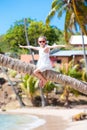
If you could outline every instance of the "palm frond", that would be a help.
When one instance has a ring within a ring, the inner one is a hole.
[[[69,27],[71,17],[72,11],[68,11],[67,9],[66,13],[65,22],[65,39],[68,43],[68,30],[70,26]]]
[[[57,8],[58,16],[59,19],[62,15],[65,10],[66,12],[67,5],[69,4],[64,4],[66,5],[61,5],[61,9],[59,5],[59,8]]]
[[[46,19],[46,25],[49,25],[50,22],[55,15],[57,13],[58,13],[58,17],[61,17],[62,16],[62,12],[64,12],[61,10],[65,10],[66,5],[64,5],[64,2],[60,0],[54,0],[52,4],[52,6],[51,10],[48,15]]]
[[[58,0],[53,0],[51,8],[52,7],[53,8],[62,1]]]
[[[86,35],[87,35],[87,6],[85,6],[85,4],[81,1],[77,2],[79,1],[72,0],[73,7],[74,11],[77,21],[80,26],[80,28],[81,28],[83,33]]]
[[[54,7],[48,15],[46,19],[46,25],[50,25],[49,24],[51,20],[55,14],[56,12],[55,8]]]
[[[82,80],[87,82],[87,79],[86,70],[85,68],[82,72]]]

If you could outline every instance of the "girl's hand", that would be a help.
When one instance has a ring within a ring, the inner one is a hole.
[[[65,43],[65,48],[68,48],[70,46],[66,44]]]
[[[54,46],[58,44],[54,43],[53,46],[54,44]]]
[[[55,43],[52,45],[62,47],[64,47],[65,49],[66,45],[60,45],[62,44],[59,45]]]
[[[60,46],[66,48],[66,45],[62,45]]]
[[[23,48],[23,46],[19,44],[19,47],[22,48]]]

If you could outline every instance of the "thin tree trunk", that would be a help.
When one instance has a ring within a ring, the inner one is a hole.
[[[3,73],[7,76],[7,78],[11,85],[12,89],[15,94],[18,101],[20,105],[20,107],[24,107],[25,105],[22,101],[20,97],[16,91],[14,87],[13,83],[10,79],[6,71],[5,70],[3,66],[2,69]]]
[[[51,70],[43,72],[43,75],[49,80],[54,82],[59,83],[65,86],[68,85],[82,93],[87,95],[87,83],[71,77],[66,75],[64,75],[55,71]],[[11,58],[12,57],[3,56],[5,55],[0,54],[0,65],[2,66],[6,66],[4,67],[10,68],[19,72],[25,73],[29,73],[28,74],[32,75],[35,68],[35,65],[28,63],[26,63],[20,60]]]
[[[41,99],[42,103],[41,101],[42,105],[43,108],[44,106],[45,108],[46,104],[44,97],[43,89],[40,87],[39,86],[40,90]]]
[[[24,21],[25,29],[25,34],[26,40],[28,47],[30,44],[30,43],[28,39],[27,28],[26,24],[27,20],[25,17]],[[32,57],[33,65],[34,63],[34,57],[33,53],[31,49],[29,49],[30,51],[30,53]]]
[[[81,33],[82,35],[82,44],[84,57],[85,63],[86,73],[86,77],[87,75],[87,60],[85,48],[84,38],[83,33]]]
[[[28,19],[24,19],[25,31],[25,33],[27,45],[30,45],[30,43],[28,39],[27,28],[26,24],[27,20]],[[41,97],[42,103],[42,107],[46,106],[45,105],[45,101],[43,91],[41,87],[39,85],[40,89]],[[32,50],[30,48],[30,53],[32,57],[33,64],[35,64],[34,60],[34,56]]]

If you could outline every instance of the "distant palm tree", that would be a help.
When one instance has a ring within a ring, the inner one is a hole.
[[[78,23],[80,26],[82,38],[82,44],[84,56],[85,61],[86,75],[87,77],[87,61],[85,49],[84,40],[83,34],[84,36],[84,34],[87,35],[87,0],[82,0],[78,2],[79,1],[75,2],[75,0],[73,0],[72,3],[73,3],[73,7],[75,15],[76,18]]]
[[[65,11],[65,36],[66,40],[68,40],[67,36],[67,32],[69,31],[73,33],[73,27],[74,27],[76,31],[77,29],[77,25],[79,25],[83,33],[87,35],[87,3],[86,5],[87,1],[87,0],[53,0],[51,8],[51,10],[48,15],[46,19],[46,24],[48,25],[53,17],[57,14],[58,18],[60,18],[63,14]]]
[[[68,37],[68,33],[67,33],[68,31],[72,33],[74,33],[74,31],[75,30],[77,30],[78,25],[80,26],[82,37],[82,44],[83,42],[82,46],[83,44],[82,48],[83,46],[84,57],[85,61],[86,73],[87,75],[87,62],[85,48],[84,43],[84,39],[83,34],[87,35],[87,0],[53,0],[52,5],[52,6],[51,10],[46,19],[46,24],[48,25],[53,17],[56,13],[58,14],[58,18],[60,18],[62,15],[64,11],[65,13],[65,38],[68,43],[69,38]],[[74,30],[72,29],[74,28]]]
[[[67,76],[52,70],[48,70],[50,71],[45,71],[43,74],[47,79],[53,82],[59,83],[64,85],[64,86],[68,85],[77,90],[81,92],[82,93],[87,94],[87,83],[85,83],[69,76]],[[3,66],[4,66],[17,71],[20,72],[27,73],[31,75],[32,75],[35,68],[35,65],[28,63],[23,62],[17,59],[14,59],[10,57],[5,56],[1,54],[0,55],[0,65]]]

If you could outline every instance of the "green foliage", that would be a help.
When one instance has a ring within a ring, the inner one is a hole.
[[[50,81],[48,81],[44,87],[44,93],[50,93],[53,89],[54,91],[55,86],[56,88],[55,84],[54,84]]]
[[[37,79],[34,77],[27,74],[22,78],[22,83],[20,83],[20,85],[22,89],[25,93],[26,95],[32,99],[33,97],[34,95],[35,97],[35,93],[37,89]]]
[[[79,64],[75,64],[74,61],[75,60],[71,60],[69,63],[68,75],[70,76],[78,79],[81,80],[82,75],[82,71],[79,71],[79,66],[80,68]]]
[[[76,96],[77,98],[80,94],[80,92],[72,88],[70,88],[70,92]]]
[[[0,53],[2,53],[1,47],[0,49]]]
[[[59,43],[60,43],[59,40],[61,40],[63,36],[62,37],[62,32],[56,27],[52,26],[48,26],[48,28],[42,21],[38,22],[34,20],[32,20],[28,18],[27,21],[26,25],[27,27],[28,38],[31,46],[32,45],[36,46],[38,45],[37,40],[40,35],[44,35],[46,36],[48,41],[49,41],[49,44],[53,44],[54,42]],[[9,30],[7,32],[3,37],[3,42],[6,43],[2,46],[6,45],[4,46],[7,46],[8,50],[13,53],[15,52],[17,54],[25,53],[29,53],[29,50],[25,49],[21,49],[19,48],[19,44],[23,45],[27,45],[26,40],[25,33],[24,20],[22,19],[23,20],[16,21],[13,26],[11,26]]]
[[[64,74],[66,74],[79,80],[87,81],[86,69],[84,68],[85,64],[84,66],[85,63],[83,59],[82,59],[76,64],[74,60],[72,60],[68,63],[70,64],[63,64],[61,68],[60,67],[60,72]],[[68,102],[69,94],[69,93],[73,93],[75,96],[79,96],[80,93],[76,90],[74,89],[69,86],[64,86],[64,89],[62,95],[60,96],[60,100],[66,101],[64,102],[67,103]]]
[[[32,102],[33,103],[35,96],[39,95],[37,96],[39,96],[40,92],[38,92],[39,86],[38,87],[38,82],[37,78],[34,77],[27,74],[22,78],[22,82],[20,84],[21,87],[23,91],[24,91],[28,98],[30,97],[30,98]],[[55,87],[56,89],[56,85],[54,84],[50,81],[48,81],[45,86],[44,85],[43,91],[46,96],[48,95],[48,93],[52,92],[52,89],[53,91]]]
[[[32,76],[30,76],[27,82],[28,84],[30,93],[34,94],[36,90],[35,88],[37,87],[35,86],[37,81],[37,79]]]
[[[70,76],[75,78],[81,80],[82,74],[83,73],[79,71],[78,73],[77,70],[73,69],[72,68],[69,72],[69,74]]]
[[[87,76],[86,69],[83,69],[82,74],[82,80],[86,82],[87,82]]]
[[[72,34],[77,33],[75,32],[80,31],[78,28],[79,25],[80,27],[80,29],[81,29],[83,33],[87,35],[87,16],[86,18],[87,12],[87,4],[86,0],[84,3],[84,0],[80,1],[81,0],[53,0],[51,8],[51,10],[48,15],[46,19],[46,22],[47,26],[48,26],[53,17],[57,14],[58,18],[60,18],[65,12],[65,28],[64,26],[65,34],[65,38],[67,43],[69,39],[68,34],[69,31]]]
[[[41,22],[32,21],[34,22],[31,22],[29,27],[28,30],[29,40],[32,45],[38,45],[37,42],[38,37],[41,35],[45,35],[46,36],[48,41],[49,41],[49,44],[53,44],[55,42],[59,40],[60,32],[56,27],[50,27],[52,26],[45,27],[47,26],[42,23],[44,22],[39,21]]]
[[[45,86],[44,85],[43,91],[46,97],[46,100],[48,100],[48,94],[52,92],[54,89],[55,88],[57,87],[55,84],[50,81],[48,81]]]
[[[39,36],[40,35],[44,35],[44,24],[42,22],[38,22],[34,21],[32,22],[31,22],[28,28],[28,32],[29,40],[32,46],[33,45],[37,45],[37,40]]]
[[[4,35],[1,35],[0,38],[0,53],[4,52],[2,53],[6,52],[6,49],[8,52],[9,48],[4,40]]]
[[[86,5],[84,1],[75,1],[75,0],[72,0],[72,6],[73,6],[73,10],[75,14],[76,19],[78,23],[80,25],[80,27],[83,33],[86,35],[87,35],[87,17],[86,16],[87,15],[87,4]],[[87,2],[86,3],[87,3]]]
[[[17,71],[10,69],[8,71],[9,76],[13,78],[17,75]]]
[[[25,39],[24,26],[25,25],[18,24],[20,25],[15,25],[9,29],[7,33],[4,37],[4,39],[9,45],[10,43],[11,48],[18,46],[18,44],[22,44],[26,43]]]

